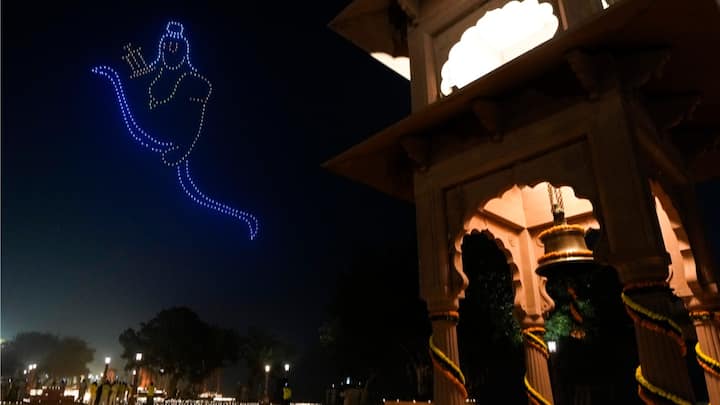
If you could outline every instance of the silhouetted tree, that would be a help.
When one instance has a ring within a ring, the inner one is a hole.
[[[320,339],[334,359],[337,384],[349,375],[352,384],[362,383],[372,397],[378,399],[384,396],[405,398],[429,399],[431,395],[431,365],[428,354],[428,338],[431,332],[425,305],[419,298],[417,256],[414,241],[408,241],[407,245],[397,244],[384,250],[358,249],[358,254],[349,261],[347,271],[341,274],[330,309],[330,320],[320,328]]]
[[[287,361],[291,362],[294,356],[294,349],[286,343],[281,341],[268,333],[256,328],[249,328],[247,334],[239,337],[239,358],[243,360],[247,369],[248,377],[247,381],[249,392],[254,398],[249,398],[257,400],[264,383],[264,365],[268,364],[271,365],[271,372],[274,379],[282,376],[282,366],[283,362]]]
[[[178,382],[182,380],[192,385],[199,384],[216,369],[235,363],[238,359],[239,350],[237,333],[231,330],[221,328],[205,323],[190,308],[176,307],[161,311],[153,319],[141,324],[139,330],[127,329],[120,335],[119,340],[123,348],[122,358],[128,360],[127,369],[135,367],[135,352],[143,352],[142,366],[155,371],[162,369],[169,377],[168,393],[174,395]]]
[[[31,363],[37,364],[38,373],[47,374],[52,378],[60,378],[87,374],[89,370],[86,365],[94,359],[94,349],[90,348],[86,342],[78,338],[72,337],[60,337],[49,333],[33,332],[25,332],[17,335],[14,339],[2,344],[2,376],[14,376]]]

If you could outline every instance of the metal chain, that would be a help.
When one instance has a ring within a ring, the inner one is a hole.
[[[547,185],[548,193],[551,206],[555,212],[556,208],[558,211],[564,211],[564,205],[562,193],[561,188],[554,188],[548,181]]]
[[[547,188],[549,197],[549,201],[551,206],[551,211],[554,204],[554,200],[553,189],[552,185],[548,182],[547,184]]]
[[[565,223],[564,212],[564,205],[562,193],[561,188],[554,188],[548,181],[547,185],[548,193],[551,207],[551,211],[555,225]]]
[[[557,201],[558,208],[559,210],[564,212],[564,205],[562,193],[561,188],[555,188],[556,201]]]

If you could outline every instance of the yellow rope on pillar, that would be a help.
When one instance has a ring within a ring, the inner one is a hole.
[[[703,369],[717,378],[720,378],[720,362],[705,353],[701,349],[699,341],[695,347],[696,354],[696,358],[699,364]]]
[[[522,330],[522,335],[526,338],[526,342],[538,350],[543,354],[546,359],[549,358],[549,350],[547,345],[544,340],[540,337],[534,334],[535,332],[539,332],[539,334],[545,334],[545,328],[541,327],[530,327]]]
[[[429,339],[429,346],[430,356],[435,370],[437,371],[447,379],[453,383],[460,393],[463,399],[466,399],[468,395],[465,385],[466,380],[464,375],[457,364],[453,361],[438,347],[434,343],[432,334]],[[459,313],[456,311],[441,311],[439,312],[432,312],[429,317],[431,321],[445,321],[457,323],[459,319]]]
[[[716,378],[720,379],[720,362],[702,351],[699,342],[695,345],[696,359],[699,365],[709,374]],[[720,320],[720,312],[716,311],[696,310],[689,313],[692,320],[697,321],[716,321]]]
[[[695,311],[690,311],[689,314],[692,320],[705,321],[709,320],[720,321],[720,312],[716,311],[697,310]]]
[[[664,334],[676,341],[681,349],[683,356],[686,354],[686,346],[682,336],[682,329],[675,321],[668,317],[653,311],[632,300],[624,291],[621,295],[622,300],[626,307],[626,310],[631,318],[642,326],[653,331]]]
[[[456,363],[455,363],[434,344],[432,335],[429,339],[430,355],[435,369],[454,384],[461,394],[462,398],[466,399],[468,395],[465,385],[465,379],[464,375]]]
[[[529,327],[522,330],[522,334],[526,343],[530,346],[539,351],[546,359],[549,358],[549,351],[546,343],[539,335],[545,334],[545,327]],[[552,403],[547,399],[536,389],[531,385],[527,377],[527,372],[524,377],[524,384],[528,398],[533,405],[552,405]]]
[[[553,404],[546,399],[536,390],[532,387],[527,378],[527,373],[524,377],[524,383],[527,393],[529,399],[533,405],[551,405]]]
[[[621,294],[621,298],[625,306],[627,312],[634,322],[646,329],[666,335],[677,343],[680,349],[682,356],[685,356],[687,349],[682,334],[682,329],[674,320],[667,316],[656,312],[640,304],[631,298],[628,294],[639,291],[654,291],[671,292],[666,282],[650,282],[626,286]],[[652,384],[643,376],[641,366],[637,366],[635,376],[639,385],[638,389],[638,393],[641,399],[648,405],[652,405],[658,402],[652,398],[653,395],[678,405],[691,405],[690,401],[686,400],[679,396]]]
[[[636,370],[635,376],[640,388],[639,393],[642,400],[647,404],[651,405],[657,403],[642,393],[642,388],[653,394],[673,403],[679,405],[693,405],[690,401],[686,400],[679,396],[668,392],[652,384],[643,377],[641,367],[639,365]]]

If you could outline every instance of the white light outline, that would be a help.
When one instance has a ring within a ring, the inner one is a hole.
[[[196,68],[190,63],[190,46],[187,38],[183,35],[184,27],[180,22],[170,21],[166,26],[166,32],[162,35],[158,44],[158,54],[156,58],[150,65],[138,70],[131,64],[134,70],[132,77],[137,77],[159,69],[155,78],[148,87],[149,109],[153,109],[172,100],[182,80],[189,76],[199,79],[208,85],[207,95],[203,98],[192,97],[188,100],[202,104],[197,131],[185,154],[176,161],[171,162],[166,159],[166,154],[181,147],[170,142],[159,141],[150,135],[137,124],[128,104],[119,74],[111,67],[104,65],[94,67],[91,71],[96,74],[106,77],[111,83],[114,89],[123,120],[128,131],[137,142],[156,153],[162,153],[162,159],[165,165],[176,168],[179,184],[187,196],[199,205],[239,219],[248,225],[250,232],[249,239],[254,240],[257,236],[260,227],[258,219],[250,213],[233,208],[225,204],[218,202],[201,192],[191,177],[189,157],[201,134],[203,128],[207,103],[212,92],[212,85],[208,79],[198,73]],[[186,65],[189,70],[185,72],[177,79],[169,96],[161,100],[155,99],[152,92],[153,86],[162,75],[165,69],[170,70],[176,70]],[[163,54],[162,45],[166,38],[184,40],[186,47],[186,52],[182,60],[174,67],[166,64]],[[131,52],[126,60],[131,58],[136,62],[135,56]],[[138,55],[144,63],[142,55],[138,51]],[[185,162],[184,169],[180,163]]]

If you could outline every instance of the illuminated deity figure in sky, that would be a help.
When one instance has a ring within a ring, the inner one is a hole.
[[[206,106],[212,90],[211,83],[191,64],[189,43],[183,32],[184,28],[182,24],[172,21],[167,24],[165,33],[160,38],[157,57],[150,65],[146,64],[139,49],[134,49],[129,45],[124,48],[129,52],[123,59],[130,65],[132,72],[130,78],[153,77],[147,89],[148,124],[155,123],[162,124],[152,126],[153,130],[146,126],[141,127],[133,114],[127,99],[120,76],[115,69],[107,66],[93,67],[92,72],[107,78],[113,86],[126,128],[136,141],[148,149],[160,154],[165,165],[175,168],[180,186],[191,199],[199,204],[244,221],[248,225],[251,240],[256,237],[259,229],[259,223],[253,215],[213,200],[200,191],[191,177],[190,168],[190,156],[203,130]]]

